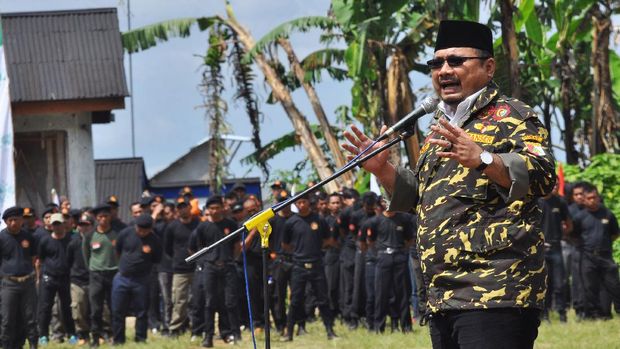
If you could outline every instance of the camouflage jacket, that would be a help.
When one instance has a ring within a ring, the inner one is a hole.
[[[433,312],[449,310],[512,307],[543,307],[546,273],[544,266],[543,236],[539,223],[541,213],[536,198],[549,193],[555,182],[554,159],[549,148],[548,133],[531,108],[520,101],[501,96],[495,84],[491,82],[478,97],[472,107],[470,116],[462,127],[482,148],[499,156],[508,170],[512,183],[510,189],[503,188],[493,182],[482,172],[464,167],[454,160],[437,157],[439,147],[425,142],[418,162],[414,170],[399,168],[390,206],[391,210],[408,211],[413,207],[418,215],[417,247],[427,291],[429,309]],[[435,122],[443,115],[439,110],[435,116]]]

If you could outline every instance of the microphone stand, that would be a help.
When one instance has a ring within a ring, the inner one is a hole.
[[[269,236],[272,230],[269,220],[278,212],[296,202],[308,194],[315,192],[328,183],[339,177],[350,170],[361,165],[368,160],[397,143],[413,135],[413,130],[408,128],[397,136],[381,146],[360,158],[350,162],[333,174],[315,185],[306,189],[300,193],[283,202],[277,204],[256,214],[247,220],[240,228],[209,246],[205,247],[191,255],[184,260],[188,263],[193,262],[205,254],[212,249],[225,242],[245,230],[248,232],[256,228],[260,234],[261,238],[263,273],[264,307],[265,325],[265,348],[270,349],[269,312],[269,305],[267,271],[267,253],[269,245]]]

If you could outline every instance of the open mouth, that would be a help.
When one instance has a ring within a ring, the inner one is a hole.
[[[443,89],[452,89],[460,87],[460,83],[457,81],[443,81],[445,82],[440,82],[440,87]]]

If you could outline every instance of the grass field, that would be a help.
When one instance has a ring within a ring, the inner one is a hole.
[[[396,333],[379,335],[369,334],[364,330],[350,331],[338,323],[335,329],[339,339],[328,342],[321,322],[316,322],[308,325],[308,334],[300,337],[296,337],[292,343],[282,343],[278,335],[272,335],[271,349],[297,349],[334,348],[343,349],[384,348],[406,348],[411,349],[431,347],[427,327],[416,326],[413,333],[407,334]],[[570,314],[568,323],[562,325],[556,316],[551,316],[551,323],[544,322],[539,329],[539,334],[535,348],[540,349],[558,348],[565,349],[581,349],[585,348],[606,349],[620,348],[620,316],[608,321],[595,321],[577,322],[574,314]],[[149,335],[147,344],[137,344],[129,342],[120,348],[133,349],[157,349],[200,348],[201,341],[190,343],[190,335],[185,335],[175,340],[161,337],[157,335]],[[244,340],[235,346],[229,345],[217,339],[214,344],[216,348],[253,348],[249,332],[243,332]],[[45,348],[53,349],[69,348],[68,344],[51,344]],[[260,334],[257,338],[257,348],[264,348],[264,337]],[[133,337],[133,328],[128,328],[128,340]],[[102,348],[110,347],[105,344]]]

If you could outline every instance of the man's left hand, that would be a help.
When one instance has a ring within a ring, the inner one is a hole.
[[[481,147],[473,141],[469,135],[461,128],[450,124],[446,119],[442,118],[438,121],[442,127],[435,125],[431,125],[431,130],[439,135],[443,136],[443,139],[433,138],[429,139],[429,143],[437,145],[444,148],[444,151],[437,152],[437,156],[444,158],[449,158],[455,160],[465,167],[471,168],[475,168],[479,166],[481,162],[480,155],[483,151]]]

